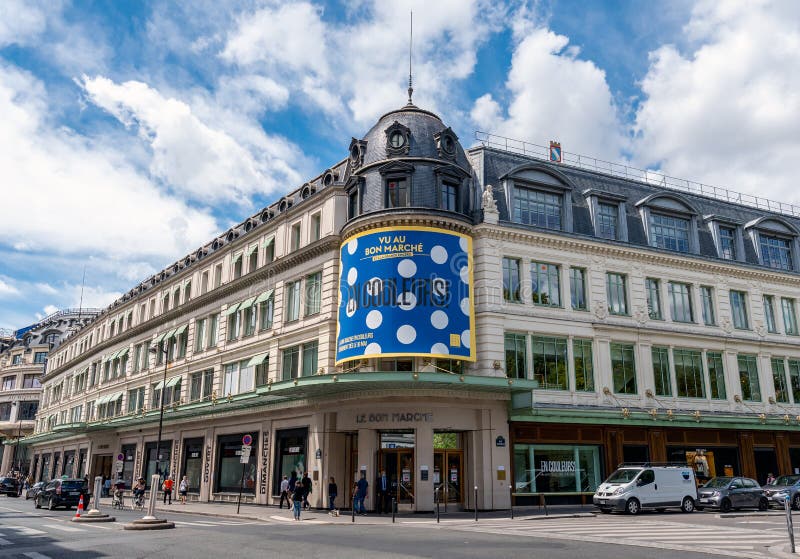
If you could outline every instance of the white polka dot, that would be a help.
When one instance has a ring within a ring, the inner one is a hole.
[[[449,354],[449,350],[447,346],[443,343],[435,343],[431,348],[431,353],[434,354]]]
[[[416,338],[416,331],[413,326],[409,325],[403,325],[398,328],[397,333],[397,340],[404,344],[409,344],[413,342]]]
[[[380,354],[382,351],[381,346],[377,343],[374,342],[367,345],[364,351],[364,355],[369,355]]]
[[[464,347],[469,348],[470,348],[470,333],[469,329],[462,331],[461,338],[461,342]]]
[[[346,309],[346,314],[348,318],[351,318],[355,313],[357,309],[356,299],[350,299],[347,304]]]
[[[381,324],[383,319],[381,312],[378,310],[371,310],[367,315],[366,320],[366,324],[370,329],[374,329],[378,328]]]
[[[468,317],[470,314],[470,301],[468,297],[464,297],[460,302],[460,308],[463,314],[467,315]]]
[[[433,261],[437,264],[444,264],[447,260],[448,254],[445,248],[439,245],[435,245],[431,250],[430,256]]]
[[[383,284],[383,280],[377,277],[373,277],[367,282],[366,289],[367,293],[371,296],[375,296],[379,295],[382,291]]]
[[[407,311],[415,308],[417,303],[417,299],[413,292],[405,292],[398,295],[397,303],[400,309]]]
[[[469,284],[469,271],[468,266],[464,266],[460,269],[459,273],[462,283],[467,284]]]
[[[347,250],[350,255],[352,255],[356,252],[358,244],[358,243],[357,239],[353,239],[347,243]]]
[[[449,322],[449,318],[445,312],[440,310],[437,310],[432,313],[430,320],[433,327],[440,330],[446,328]]]
[[[398,265],[398,272],[402,277],[409,278],[413,277],[417,271],[417,266],[412,260],[408,259],[402,259]]]
[[[356,281],[358,276],[358,270],[354,267],[353,267],[349,269],[347,276],[347,283],[352,286]]]
[[[468,244],[468,239],[465,237],[460,237],[459,241],[459,245],[461,249],[465,252],[467,252],[469,247]]]

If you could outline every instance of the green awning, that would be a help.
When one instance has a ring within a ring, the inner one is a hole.
[[[163,381],[159,381],[154,387],[154,390],[159,390],[163,387],[164,383]]]
[[[238,253],[240,254],[235,255],[232,262],[233,262],[233,264],[237,263],[242,257],[242,253]]]
[[[258,245],[256,244],[251,246],[247,249],[245,256],[248,258],[250,257],[252,253],[256,251],[258,249]]]
[[[108,395],[104,396],[103,396],[97,399],[95,403],[97,407],[98,406],[101,405],[108,401],[109,397]]]
[[[182,377],[179,375],[169,379],[166,384],[166,387],[169,388],[174,386],[180,381]]]
[[[274,291],[275,290],[271,289],[264,292],[257,297],[254,303],[257,304],[268,300],[273,295]]]
[[[253,296],[242,302],[239,308],[239,310],[244,310],[248,308],[252,305],[256,298],[257,297]]]
[[[177,328],[169,331],[164,337],[164,341],[166,341],[173,337],[175,334],[177,330]]]
[[[268,359],[269,352],[261,354],[255,356],[248,362],[247,366],[250,367],[261,365],[264,361]]]
[[[118,353],[115,357],[116,358],[120,359],[129,353],[129,348],[126,347],[119,352]]]
[[[264,241],[263,246],[269,246],[269,245],[274,243],[275,238],[274,235],[269,237]]]
[[[154,339],[152,343],[156,345],[160,343],[164,338],[166,334],[167,333],[165,333],[158,336]]]
[[[239,303],[235,303],[228,307],[224,313],[224,317],[232,314],[238,310],[240,304]]]
[[[181,335],[187,330],[188,326],[188,324],[182,326],[177,329],[176,330],[174,335],[177,336]]]
[[[108,398],[108,402],[114,402],[118,400],[123,397],[124,392],[120,391],[112,395]]]

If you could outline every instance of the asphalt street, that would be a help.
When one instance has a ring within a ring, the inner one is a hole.
[[[615,515],[592,518],[557,518],[533,521],[500,519],[472,522],[461,520],[436,523],[427,518],[412,519],[395,524],[373,525],[322,522],[317,520],[294,522],[290,518],[262,521],[174,512],[162,514],[177,525],[174,530],[141,532],[123,531],[123,524],[142,516],[142,512],[113,511],[118,522],[105,524],[77,524],[69,521],[76,512],[35,510],[32,501],[0,497],[0,557],[39,559],[55,558],[132,557],[228,558],[232,557],[375,558],[419,557],[424,558],[514,558],[540,556],[556,559],[582,557],[617,559],[634,558],[670,558],[685,554],[680,551],[692,550],[693,557],[712,557],[699,552],[708,547],[727,545],[723,555],[738,557],[768,557],[767,546],[781,537],[781,516],[769,516],[723,519],[711,514],[644,514],[635,518]],[[692,542],[694,533],[706,547]]]

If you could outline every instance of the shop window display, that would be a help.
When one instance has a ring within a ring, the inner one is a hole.
[[[515,444],[514,449],[514,487],[516,493],[542,493],[569,494],[594,492],[601,481],[600,447],[587,445],[547,445]]]

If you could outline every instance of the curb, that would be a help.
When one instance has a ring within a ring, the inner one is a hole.
[[[721,519],[726,518],[737,518],[760,517],[774,517],[785,516],[785,512],[774,512],[765,511],[761,512],[752,512],[746,513],[742,512],[730,513],[720,513],[716,514],[716,517]]]

